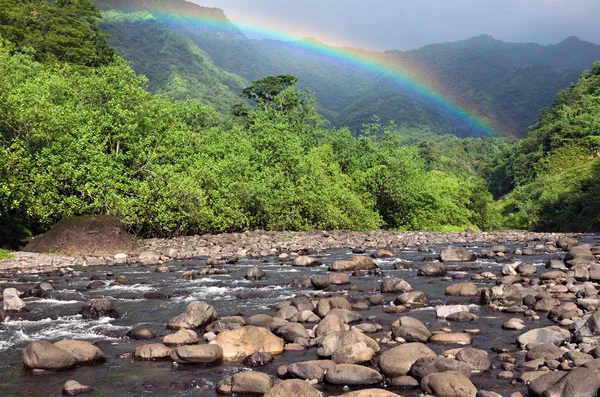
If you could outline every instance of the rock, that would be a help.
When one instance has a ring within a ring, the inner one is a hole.
[[[450,315],[454,313],[463,312],[469,312],[469,308],[467,306],[463,305],[450,305],[448,306],[441,306],[437,308],[436,309],[436,314],[437,318],[442,318],[444,319]]]
[[[373,270],[378,268],[376,263],[371,259],[365,256],[355,256],[348,260],[337,260],[332,263],[329,267],[329,271],[343,271],[366,270]]]
[[[213,306],[201,301],[194,301],[189,304],[185,312],[169,320],[167,327],[175,330],[183,328],[190,329],[203,327],[213,322],[217,317],[217,313]]]
[[[16,311],[18,312],[24,309],[26,305],[19,297],[18,291],[14,288],[6,288],[3,292],[3,309],[6,311]]]
[[[476,285],[472,283],[463,283],[461,284],[454,284],[447,287],[444,293],[449,296],[475,296],[479,293]]]
[[[223,356],[223,349],[218,344],[204,344],[200,345],[179,346],[171,350],[170,355],[171,359],[176,362],[182,364],[210,363],[214,363],[222,360]]]
[[[195,280],[196,277],[194,271],[192,270],[188,270],[190,271],[185,271],[185,272],[181,274],[180,278],[182,279],[191,280]]]
[[[344,309],[351,310],[351,305],[348,300],[343,297],[330,297],[328,298],[320,298],[315,309],[315,313],[321,318],[325,317],[330,310],[335,309]]]
[[[589,369],[580,367],[572,369],[569,373],[553,385],[547,388],[545,392],[543,393],[544,397],[569,397],[573,396],[582,397],[596,397],[600,386],[600,377],[595,373]]]
[[[440,356],[435,357],[424,357],[419,359],[412,365],[409,373],[413,377],[419,380],[430,374],[451,371],[457,372],[467,377],[471,377],[471,369],[469,365],[463,362]]]
[[[350,277],[348,274],[344,273],[332,273],[328,275],[328,277],[329,282],[333,285],[347,285],[351,284]]]
[[[378,371],[364,366],[351,364],[340,364],[332,369],[328,370],[325,376],[325,381],[330,384],[343,386],[341,385],[357,386],[372,385],[380,383],[383,381],[383,377]]]
[[[380,288],[382,293],[390,293],[405,292],[409,292],[413,290],[410,284],[404,280],[399,278],[395,278],[391,279],[387,279],[382,282]]]
[[[91,387],[83,385],[78,382],[74,380],[68,380],[64,385],[62,390],[62,394],[66,396],[75,396],[87,393],[93,391]]]
[[[247,357],[243,362],[244,365],[250,367],[256,367],[260,366],[265,365],[272,362],[274,359],[272,355],[262,352],[257,352]]]
[[[446,321],[463,322],[470,322],[475,320],[479,317],[469,312],[464,311],[460,311],[460,312],[453,313],[449,315],[445,318]]]
[[[93,318],[97,319],[101,317],[107,317],[118,318],[119,314],[112,302],[104,298],[98,299],[93,299],[85,303],[82,307],[79,313],[85,319]]]
[[[472,343],[472,338],[469,334],[465,333],[445,333],[441,332],[432,335],[429,339],[430,343],[446,345],[444,344],[450,344],[467,345]]]
[[[399,376],[404,376],[408,374],[413,364],[421,358],[428,357],[435,357],[437,356],[432,350],[422,343],[408,343],[391,349],[381,354],[379,361],[379,365],[384,375],[391,378]]]
[[[319,383],[323,382],[325,374],[325,368],[322,367],[318,361],[311,361],[305,362],[293,363],[288,366],[287,370],[288,374],[296,378],[307,380],[315,380]],[[336,365],[334,365],[330,368],[332,368]]]
[[[556,246],[564,250],[568,250],[576,246],[578,241],[574,238],[564,237],[560,238],[556,241]]]
[[[429,306],[429,301],[427,297],[424,292],[418,291],[414,291],[410,292],[407,292],[400,295],[395,299],[394,303],[397,305],[403,305],[409,308],[424,308]]]
[[[440,253],[440,262],[472,262],[476,260],[476,255],[470,252],[466,249],[462,247],[448,247],[450,248],[443,249]]]
[[[135,327],[127,332],[126,336],[134,340],[138,340],[151,339],[155,338],[155,334],[149,329],[145,327]]]
[[[367,346],[364,342],[360,342],[355,344],[343,347],[343,348],[334,352],[332,356],[332,360],[337,364],[357,364],[370,363],[373,359],[375,355],[375,351],[371,348]]]
[[[230,394],[239,395],[237,394],[246,395],[251,395],[264,396],[273,386],[273,382],[268,374],[254,371],[248,371],[246,372],[240,372],[235,374],[226,380],[230,385]]]
[[[427,342],[431,334],[425,325],[419,320],[408,316],[404,316],[397,321],[398,325],[396,326],[392,325],[392,332],[394,337],[400,337],[409,342]]]
[[[76,363],[75,357],[74,357],[68,352],[46,341],[37,341],[31,343],[23,350],[22,357],[23,363],[26,368],[31,370],[38,369],[55,371],[67,369],[73,367]]]
[[[584,338],[596,338],[600,337],[600,311],[596,311],[587,318],[583,325],[576,329],[574,334],[577,340],[581,340]]]
[[[157,343],[153,344],[149,344],[136,347],[134,355],[140,359],[149,360],[166,358],[170,356],[171,349],[162,344]]]
[[[148,292],[144,294],[144,299],[153,300],[164,300],[169,298],[171,297],[167,294],[160,292]]]
[[[182,328],[177,331],[176,333],[167,335],[163,338],[163,343],[168,346],[174,346],[195,344],[198,343],[198,337],[197,333],[193,331],[188,329]]]
[[[411,269],[413,268],[413,264],[410,262],[405,261],[400,259],[396,259],[393,263],[395,269],[398,270],[406,270]]]
[[[521,275],[522,276],[529,277],[534,275],[537,271],[536,267],[532,265],[525,263],[520,263],[516,268],[517,273]]]
[[[570,340],[570,333],[567,331],[555,326],[549,326],[551,327],[533,329],[517,337],[517,342],[522,348],[531,343],[535,343],[552,344],[558,346],[565,342]]]
[[[287,342],[294,342],[297,338],[310,339],[308,332],[304,326],[298,323],[290,323],[278,328],[276,332],[279,336],[283,338]]]
[[[535,344],[534,342],[534,346],[529,349],[526,355],[526,360],[530,361],[533,360],[542,359],[546,360],[551,359],[558,359],[564,354],[563,350],[551,344]]]
[[[381,249],[376,252],[371,253],[371,257],[376,258],[382,259],[383,258],[391,258],[395,257],[395,254],[392,252],[388,250]]]
[[[439,397],[477,397],[477,389],[467,377],[457,372],[451,372],[435,373],[431,374],[422,379],[421,384],[422,389],[427,393]]]
[[[364,390],[355,391],[343,394],[343,397],[401,397],[400,395],[381,389],[362,389]],[[394,385],[398,387],[400,386]],[[418,383],[417,386],[418,388]]]
[[[248,318],[245,325],[249,325],[259,327],[268,327],[268,326],[272,321],[273,323],[273,317],[270,316],[265,314],[258,314]]]
[[[331,316],[327,315],[320,321],[315,331],[315,336],[324,336],[336,332],[341,332],[346,330],[345,326],[342,320],[337,316]]]
[[[55,346],[66,351],[73,356],[77,364],[86,364],[101,363],[106,361],[106,357],[102,351],[97,347],[87,342],[71,340],[62,340],[53,344],[56,345]]]
[[[217,334],[224,331],[229,330],[240,328],[245,325],[245,321],[243,317],[239,316],[233,316],[229,317],[222,317],[212,323],[206,327],[206,332],[213,332]],[[269,317],[269,323],[273,319]]]
[[[298,312],[297,308],[293,306],[286,306],[281,308],[278,312],[273,315],[273,318],[278,319],[289,320],[293,317],[297,316]]]
[[[128,278],[126,276],[120,275],[115,279],[115,283],[121,285],[127,285],[128,283]]]
[[[294,380],[286,380],[279,383],[270,389],[264,396],[265,397],[321,397],[321,393],[320,393],[309,383],[305,381],[296,379]]]
[[[487,354],[484,350],[472,348],[467,348],[460,350],[456,356],[456,360],[461,361],[467,364],[471,368],[472,372],[485,372],[489,370],[491,366],[491,362],[489,359]]]
[[[282,353],[284,349],[284,343],[282,339],[277,337],[267,329],[253,326],[246,326],[233,330],[224,331],[217,336],[216,341],[223,349],[223,358],[227,361],[242,361],[247,357],[257,352],[264,352],[273,355]]]
[[[523,297],[521,291],[513,285],[506,285],[496,286],[491,288],[484,288],[481,292],[481,296],[483,303],[488,304],[493,304],[499,306],[504,306],[523,305]]]
[[[362,321],[363,317],[359,314],[349,310],[336,308],[329,311],[326,316],[335,316],[341,319],[343,323],[347,324]]]
[[[311,278],[311,283],[315,289],[320,290],[322,290],[328,288],[331,284],[327,275],[321,274],[314,274]]]
[[[510,330],[521,330],[525,328],[527,328],[527,326],[523,320],[518,318],[512,318],[504,323],[502,326],[503,329]]]
[[[265,277],[265,273],[257,266],[255,266],[250,269],[247,272],[244,278],[248,280],[252,280],[256,281],[257,280],[261,280]]]
[[[317,352],[317,355],[322,358],[331,357],[335,351],[344,349],[345,347],[357,344],[361,342],[364,342],[366,346],[370,348],[377,353],[380,351],[379,345],[376,341],[360,332],[355,330],[349,330],[351,331],[337,332],[326,335],[320,342]]]
[[[530,397],[545,397],[544,392],[559,381],[566,376],[567,372],[557,371],[555,372],[549,372],[543,373],[528,384],[528,392]]]
[[[292,261],[292,266],[297,267],[312,267],[321,266],[322,262],[314,258],[312,258],[308,256],[300,256],[296,258]]]
[[[418,271],[418,276],[437,277],[447,276],[447,269],[443,263],[426,263],[421,265]]]

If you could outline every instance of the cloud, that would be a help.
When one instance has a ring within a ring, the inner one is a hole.
[[[575,36],[600,44],[600,30],[597,26],[600,13],[600,1],[594,0],[371,0],[193,0],[196,4],[222,8],[233,22],[247,22],[277,31],[320,39],[327,43],[381,50],[388,49],[409,50],[433,43],[461,40],[482,34],[488,34],[503,41],[518,42],[534,42],[542,44],[558,43],[568,36]]]

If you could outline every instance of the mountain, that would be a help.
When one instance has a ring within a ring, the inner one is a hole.
[[[226,76],[236,75],[249,82],[268,75],[292,74],[298,77],[298,88],[310,87],[316,97],[319,110],[335,126],[347,126],[356,134],[376,113],[386,122],[390,120],[408,127],[426,127],[438,134],[451,133],[462,137],[479,134],[428,102],[396,86],[377,74],[355,68],[326,55],[329,49],[323,45],[320,54],[286,42],[249,39],[227,19],[224,11],[214,8],[204,7],[182,0],[96,0],[96,5],[103,10],[116,9],[128,12],[147,11],[153,15],[154,22],[172,33],[170,39],[194,44],[194,52],[205,54],[212,62],[210,71],[203,71],[209,66],[197,65],[184,73],[189,76],[202,71],[235,92],[237,87]],[[444,94],[455,102],[464,103],[500,126],[504,135],[523,136],[539,116],[541,109],[550,105],[557,91],[569,87],[594,60],[600,59],[600,46],[571,37],[558,44],[545,46],[532,43],[506,43],[485,35],[457,42],[434,44],[412,51],[362,52],[386,63],[407,63],[438,81]],[[150,88],[158,92],[169,92],[169,75],[165,73],[149,75],[140,64],[153,69],[152,63],[161,63],[160,70],[178,69],[182,60],[188,67],[184,50],[181,57],[170,55],[165,40],[148,40],[148,26],[125,23],[121,29],[104,22],[102,26],[112,37],[110,43],[141,73],[147,74],[151,82]],[[143,55],[154,52],[157,46],[163,49],[150,58]],[[190,23],[200,18],[203,24]],[[363,50],[353,49],[357,54]]]

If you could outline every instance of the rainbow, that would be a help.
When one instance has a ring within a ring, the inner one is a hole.
[[[479,135],[491,137],[501,136],[500,123],[496,122],[483,114],[476,105],[466,99],[452,93],[451,89],[447,88],[443,81],[422,66],[401,57],[383,53],[366,51],[349,47],[337,47],[328,45],[314,39],[306,39],[307,35],[300,33],[295,34],[264,27],[267,23],[252,21],[236,21],[234,25],[226,18],[219,9],[201,7],[202,13],[197,12],[199,6],[188,4],[175,10],[167,10],[164,5],[157,10],[148,10],[155,19],[171,26],[214,31],[224,34],[239,35],[245,33],[252,36],[265,37],[287,43],[288,45],[341,63],[369,74],[383,79],[423,100],[446,113]]]

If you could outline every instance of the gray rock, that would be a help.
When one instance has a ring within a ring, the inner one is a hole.
[[[456,356],[456,359],[465,363],[471,368],[472,372],[485,372],[489,370],[491,366],[491,362],[488,357],[487,353],[483,350],[474,348],[466,348],[459,351]]]
[[[214,363],[223,359],[223,349],[218,344],[203,344],[201,345],[192,345],[180,346],[171,350],[170,355],[171,359],[176,362],[182,364],[210,363]]]
[[[22,358],[24,366],[28,369],[39,369],[55,371],[67,369],[73,367],[76,363],[75,358],[68,352],[47,341],[37,341],[29,344],[23,351]]]
[[[265,277],[265,273],[257,266],[255,266],[250,269],[247,272],[244,278],[248,280],[252,280],[256,281],[257,280],[261,280]]]
[[[398,321],[399,325],[392,328],[392,332],[394,337],[400,337],[404,339],[408,342],[427,342],[431,335],[431,334],[425,325],[418,319],[407,316],[402,316]]]
[[[78,382],[74,380],[68,380],[64,385],[62,390],[62,394],[66,396],[75,396],[87,393],[93,391],[91,387],[83,385]]]
[[[435,357],[424,357],[417,360],[411,367],[409,374],[413,377],[419,380],[430,374],[451,371],[457,372],[469,377],[471,376],[471,369],[469,365],[463,362],[451,359],[441,356]]]
[[[439,277],[447,275],[447,269],[443,263],[425,263],[420,266],[418,271],[418,275],[420,276],[435,277]]]
[[[448,371],[450,372],[437,373],[433,373],[423,378],[421,382],[421,387],[426,393],[440,397],[476,397],[477,393],[477,389],[467,377],[457,372]]]
[[[409,292],[413,290],[412,286],[404,280],[399,278],[395,278],[391,279],[387,279],[382,281],[380,289],[382,293],[390,293],[405,292]]]
[[[383,378],[381,374],[375,370],[364,366],[351,364],[340,364],[326,372],[325,378],[326,382],[333,385],[361,386],[378,384],[382,382]]]
[[[560,327],[552,326],[550,327],[533,329],[517,337],[517,342],[522,348],[531,343],[551,344],[558,346],[570,340],[570,335],[568,331],[558,328]]]
[[[386,377],[391,377],[404,376],[408,374],[413,364],[421,358],[428,357],[438,357],[432,350],[422,343],[410,343],[398,346],[387,351],[380,355],[379,366]]]
[[[462,247],[448,247],[450,248],[443,249],[440,253],[440,260],[443,262],[471,262],[476,260],[476,255],[472,253],[466,249]]]
[[[3,309],[6,311],[20,311],[24,309],[26,305],[19,297],[18,291],[14,288],[6,288],[3,292]]]
[[[97,319],[101,317],[107,317],[118,318],[119,314],[112,302],[104,298],[98,299],[93,299],[85,303],[79,312],[85,320],[91,318]]]
[[[185,312],[169,320],[167,327],[170,329],[176,329],[185,328],[190,329],[203,327],[213,322],[217,317],[217,311],[210,305],[201,301],[194,301],[189,304]]]

